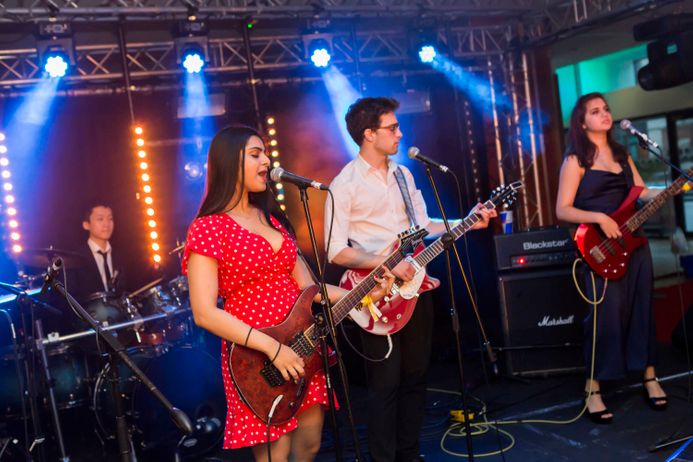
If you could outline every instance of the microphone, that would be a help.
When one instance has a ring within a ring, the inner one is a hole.
[[[419,148],[413,146],[408,149],[408,156],[410,159],[417,160],[421,162],[430,167],[433,167],[445,173],[446,173],[450,170],[447,166],[443,165],[436,161],[425,156],[420,152]]]
[[[627,119],[623,119],[620,123],[620,128],[624,130],[624,131],[628,131],[631,135],[638,137],[641,141],[651,146],[656,149],[659,149],[659,145],[645,134],[641,132],[634,127],[632,125],[631,121]]]
[[[60,257],[56,257],[52,262],[51,266],[48,267],[46,273],[44,277],[44,281],[39,295],[44,295],[47,291],[56,275],[60,270],[62,268],[63,262]]]
[[[287,171],[282,168],[278,167],[271,170],[270,177],[273,181],[277,182],[281,181],[291,183],[300,187],[301,188],[312,187],[319,190],[329,190],[328,186],[318,182],[295,174]]]

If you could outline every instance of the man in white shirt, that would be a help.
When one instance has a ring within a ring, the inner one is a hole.
[[[425,203],[409,170],[389,159],[397,153],[402,134],[395,112],[399,105],[396,100],[388,98],[361,98],[350,107],[346,117],[348,131],[360,148],[359,156],[345,166],[330,186],[335,199],[334,223],[329,254],[330,262],[349,268],[372,269],[380,265],[391,251],[398,234],[410,227],[411,221],[426,229],[432,238],[445,233],[444,223],[428,216]],[[378,462],[402,461],[407,462],[422,460],[419,451],[419,436],[425,408],[426,378],[430,358],[433,321],[432,295],[427,291],[420,296],[411,319],[404,328],[392,336],[393,349],[389,358],[381,362],[367,362],[368,400],[368,443],[371,460]],[[361,331],[364,354],[370,357],[383,358],[388,348],[386,338]],[[391,271],[404,281],[411,280],[416,272],[410,263],[402,261]],[[395,175],[397,168],[401,170],[411,202],[411,220]],[[487,227],[491,217],[497,214],[477,207],[473,210],[482,218],[474,228]],[[325,215],[328,220],[333,210],[328,200]]]

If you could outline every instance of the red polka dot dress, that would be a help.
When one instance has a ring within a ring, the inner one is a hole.
[[[190,251],[218,259],[218,293],[225,300],[224,309],[245,323],[256,328],[261,328],[276,325],[285,319],[301,291],[291,274],[297,259],[296,242],[274,217],[270,218],[275,227],[281,231],[284,239],[280,249],[275,253],[267,239],[242,227],[226,214],[216,214],[196,219],[189,228],[182,265],[183,273],[187,275],[187,264]],[[240,398],[229,372],[226,341],[222,341],[221,365],[227,402],[227,414],[223,447],[229,449],[245,447],[267,442],[266,425],[250,411]],[[316,404],[328,405],[324,372],[320,371],[311,380],[308,393],[297,414]],[[297,422],[295,418],[286,423],[271,427],[270,440],[274,441],[297,427]]]

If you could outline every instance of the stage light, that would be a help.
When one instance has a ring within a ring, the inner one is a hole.
[[[45,73],[51,78],[60,78],[66,75],[70,66],[75,66],[74,47],[71,25],[67,22],[50,21],[37,24],[36,41],[37,55]]]
[[[435,47],[431,45],[424,45],[419,48],[418,54],[419,58],[422,63],[432,63],[436,56],[437,56],[437,52]]]
[[[332,45],[332,35],[328,33],[311,33],[303,36],[303,40],[305,49],[305,55],[312,63],[316,68],[324,69],[328,67],[332,61],[333,48]]]
[[[191,74],[200,73],[204,66],[205,62],[203,58],[203,54],[199,51],[194,49],[189,49],[184,51],[182,59],[182,66],[187,72]]]
[[[192,180],[196,180],[202,177],[204,173],[203,169],[199,162],[192,161],[186,163],[184,167],[185,174],[188,179]]]
[[[326,68],[329,64],[331,60],[331,55],[327,49],[320,47],[312,51],[310,58],[315,67],[322,68]]]
[[[182,20],[177,23],[177,29],[174,34],[176,36],[174,40],[176,47],[177,61],[188,74],[197,74],[201,72],[208,60],[208,26],[205,20],[187,20]]]
[[[265,119],[267,123],[266,129],[269,139],[269,145],[273,147],[270,153],[270,155],[273,160],[272,167],[276,168],[280,167],[278,141],[276,138],[277,134],[277,128],[275,122],[276,120],[274,116],[269,116]],[[285,210],[285,203],[284,205],[285,196],[283,193],[283,184],[277,181],[274,185],[275,197],[282,210]]]
[[[19,223],[17,219],[16,196],[10,192],[14,189],[12,183],[8,180],[11,176],[10,169],[10,161],[9,157],[4,156],[0,158],[0,164],[3,168],[2,177],[6,179],[3,183],[4,197],[4,201],[7,205],[5,212],[7,216],[7,227],[12,230],[9,234],[10,242],[13,244],[11,248],[14,253],[20,253],[22,250],[21,241],[21,234],[19,228]],[[0,132],[0,150],[3,154],[7,153],[7,147],[4,143],[5,139],[4,133]]]
[[[151,257],[156,268],[161,260],[161,256],[155,253],[160,247],[158,240],[159,235],[153,228],[156,228],[157,224],[155,220],[151,219],[156,213],[155,209],[153,206],[154,199],[151,195],[152,191],[152,186],[148,183],[152,180],[149,173],[142,173],[139,177],[141,181],[141,188],[145,195],[140,195],[139,191],[137,197],[143,201],[145,205],[144,210],[145,218],[145,222],[148,227],[152,229],[147,232],[150,239],[150,246],[153,250]],[[145,150],[135,149],[138,168],[142,171],[149,169],[149,163],[141,160],[147,156]],[[142,126],[135,126],[132,131],[136,137],[135,142],[136,146],[141,146],[145,144],[144,129]]]

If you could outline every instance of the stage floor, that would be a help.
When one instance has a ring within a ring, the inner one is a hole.
[[[612,425],[594,425],[585,416],[573,423],[561,425],[538,423],[528,423],[501,426],[514,437],[514,445],[502,455],[479,457],[482,453],[493,453],[510,444],[509,438],[491,431],[473,438],[473,448],[478,460],[493,461],[551,462],[566,461],[663,461],[682,444],[649,453],[648,448],[669,437],[673,439],[693,433],[693,402],[687,400],[689,383],[686,361],[683,353],[661,344],[659,376],[665,380],[663,386],[670,396],[670,407],[664,412],[651,411],[644,401],[637,375],[620,382],[607,383],[602,387],[606,402],[615,415]],[[480,409],[477,399],[486,402],[489,419],[507,420],[526,419],[569,420],[577,415],[582,407],[583,376],[578,374],[539,378],[500,378],[486,382],[477,353],[465,361],[465,374],[473,396],[472,403],[475,413]],[[454,358],[438,359],[431,366],[426,414],[422,435],[421,451],[428,461],[452,461],[465,459],[444,452],[440,442],[449,426],[449,410],[459,407],[457,370]],[[61,412],[68,454],[72,461],[118,461],[114,446],[105,453],[94,436],[91,412],[86,409]],[[352,384],[351,395],[360,446],[367,460],[365,387]],[[248,461],[252,458],[249,450],[219,451],[187,461]],[[339,412],[338,418],[345,462],[354,460],[354,447],[344,412]],[[336,460],[332,430],[326,418],[321,449],[316,461],[324,462]],[[463,454],[467,450],[464,438],[451,436],[445,439],[445,449]],[[137,460],[160,462],[167,458],[142,455]],[[54,449],[47,460],[58,460]]]

